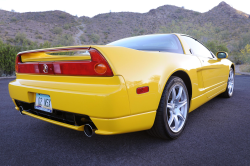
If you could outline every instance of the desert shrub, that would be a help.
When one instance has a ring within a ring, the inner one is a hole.
[[[85,36],[82,34],[80,37],[80,41],[82,42],[86,42]]]
[[[88,36],[89,40],[95,43],[96,44],[97,44],[100,38],[101,37],[97,34],[91,34],[89,35]]]
[[[46,40],[43,44],[43,48],[50,48],[51,47],[51,43],[47,41]]]
[[[196,12],[192,13],[197,16],[201,14],[202,13]]]
[[[103,31],[104,37],[104,39],[107,39],[109,34],[109,32],[105,31],[104,33]]]
[[[17,20],[17,18],[15,17],[13,17],[9,20],[12,22],[16,22]]]
[[[61,35],[57,35],[57,36],[53,42],[53,45],[56,46],[66,46],[73,45],[74,43],[74,37],[73,39],[72,35],[68,34],[63,34]]]
[[[243,50],[242,48],[240,52],[242,53],[239,55],[241,61],[244,63],[250,63],[250,44],[247,44]]]
[[[250,44],[250,33],[246,33],[246,34],[240,36],[240,37],[239,41],[234,42],[232,45],[233,49],[232,47],[232,51],[239,52],[243,49],[244,49],[247,44]]]
[[[184,16],[180,16],[178,17],[180,20],[184,19]]]
[[[243,64],[245,65],[240,65],[240,67],[239,67],[241,72],[250,72],[250,65],[248,64]]]
[[[13,74],[13,73],[15,69],[15,58],[18,51],[15,47],[8,44],[6,44],[1,41],[0,42],[0,69],[2,73],[2,74],[9,75]]]
[[[226,45],[224,44],[219,44],[219,42],[217,41],[209,41],[205,43],[205,46],[216,55],[216,54],[218,51],[222,51],[229,52],[229,51]]]
[[[9,36],[6,40],[7,43],[14,43],[16,41],[12,38],[9,38]]]
[[[142,28],[135,28],[134,27],[133,32],[131,36],[134,36],[141,35],[145,34],[146,30]]]
[[[85,28],[83,26],[79,26],[79,29],[83,30]]]
[[[70,24],[64,24],[63,28],[66,30],[70,29],[71,28]]]
[[[31,42],[28,44],[24,42],[23,45],[14,45],[3,43],[1,39],[0,41],[0,77],[6,75],[11,75],[14,73],[15,69],[15,59],[18,52],[23,51],[36,49],[43,48],[47,48],[52,47],[51,43],[47,41],[44,42],[39,45],[37,43],[33,42]]]
[[[166,26],[161,26],[158,31],[160,33],[174,33],[187,34],[191,36],[192,36],[200,41],[205,43],[208,41],[215,40],[219,40],[220,42],[220,35],[216,34],[215,31],[215,27],[211,24],[213,23],[207,23],[201,26],[198,26],[195,24],[185,22],[185,24],[182,23],[182,21],[178,22],[177,22],[173,20],[173,21]]]
[[[174,12],[178,13],[181,13],[181,9],[178,9]]]
[[[54,27],[52,30],[53,33],[56,34],[62,34],[62,30],[63,31],[61,27]]]
[[[42,36],[40,35],[36,35],[35,38],[38,39],[42,39]]]
[[[64,19],[66,18],[66,14],[64,13],[63,13],[59,15],[59,18]]]
[[[14,39],[15,44],[20,46],[23,45],[29,45],[33,42],[32,41],[26,38],[26,34],[24,33],[22,33],[18,32],[15,36],[15,41]]]
[[[228,40],[229,39],[231,35],[230,32],[226,31],[222,31],[221,34],[221,40]]]
[[[119,19],[118,24],[122,24],[123,23],[121,19],[120,21]]]

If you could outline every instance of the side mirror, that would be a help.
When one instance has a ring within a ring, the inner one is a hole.
[[[221,52],[217,52],[216,57],[219,59],[227,58],[228,57],[228,53],[226,52],[219,51]]]

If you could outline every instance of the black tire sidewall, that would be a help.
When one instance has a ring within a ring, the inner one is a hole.
[[[175,77],[167,84],[166,89],[167,89],[164,95],[165,95],[163,111],[163,115],[165,126],[166,133],[170,138],[174,139],[176,138],[181,134],[185,127],[187,121],[189,109],[189,97],[187,89],[183,81],[179,77]],[[171,130],[168,124],[167,112],[166,110],[168,97],[171,91],[170,90],[176,85],[181,85],[183,88],[187,96],[187,114],[186,119],[182,128],[179,132],[176,133]]]
[[[227,93],[229,98],[233,96],[234,89],[233,87],[233,91],[231,95],[229,94],[229,90],[228,86],[229,82],[229,76],[228,76],[227,89]],[[231,67],[229,73],[229,75],[232,69],[233,75],[233,80],[235,78],[234,71]]]

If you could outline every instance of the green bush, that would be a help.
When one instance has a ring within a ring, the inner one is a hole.
[[[66,14],[64,13],[63,13],[59,15],[59,18],[64,19],[66,18]]]
[[[120,21],[119,19],[118,24],[122,24],[123,23],[121,19]]]
[[[15,39],[11,38],[7,37],[9,38],[6,38],[6,42],[9,43],[14,43],[15,41]]]
[[[68,24],[64,24],[63,28],[66,30],[70,29],[72,27]]]
[[[60,27],[54,27],[52,30],[53,33],[58,34],[62,34],[63,29]]]
[[[42,44],[40,44],[40,48],[48,48],[52,47],[51,43],[47,41],[46,41]]]
[[[38,39],[42,39],[42,36],[40,35],[36,35],[35,38]]]
[[[56,46],[69,46],[74,44],[74,37],[73,39],[72,35],[68,34],[64,34],[60,35],[57,35],[57,36],[53,42],[53,45]]]
[[[241,49],[241,53],[239,57],[240,59],[243,63],[250,63],[250,44],[247,44],[244,49]]]
[[[17,45],[19,46],[26,45],[31,45],[32,41],[26,38],[26,34],[24,33],[22,33],[18,32],[15,36],[14,42],[16,46]]]
[[[2,76],[11,75],[14,73],[15,69],[15,59],[18,52],[23,51],[36,49],[43,48],[47,48],[52,47],[51,43],[47,41],[46,40],[43,44],[41,43],[39,47],[38,44],[34,42],[28,42],[30,43],[24,42],[23,41],[22,45],[14,45],[3,43],[1,39],[0,42],[0,77]],[[17,40],[25,40],[24,35],[19,35],[21,34],[17,35]]]
[[[91,34],[89,35],[88,36],[89,40],[95,43],[96,44],[97,44],[100,38],[101,37],[97,34]]]
[[[219,42],[217,41],[208,41],[206,44],[205,42],[205,46],[216,55],[216,54],[218,51],[222,51],[229,52],[229,51],[226,45],[224,44],[219,44]]]
[[[15,17],[13,17],[9,20],[12,22],[16,22],[17,20],[17,18]]]
[[[18,51],[16,48],[8,44],[6,44],[1,41],[0,42],[0,70],[2,70],[2,74],[8,75],[12,75],[15,70],[15,58]]]
[[[80,36],[80,39],[82,43],[85,42],[86,42],[86,40],[83,34]]]

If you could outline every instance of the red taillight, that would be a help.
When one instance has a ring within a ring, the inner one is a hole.
[[[39,70],[39,64],[37,63],[20,63],[19,61],[18,66],[18,73],[35,73],[39,74],[40,73]]]
[[[91,48],[87,51],[89,51],[91,58],[91,60],[83,61],[63,61],[55,62],[25,63],[21,63],[20,55],[17,56],[16,65],[16,72],[21,73],[29,73],[46,74],[67,75],[74,75],[95,76],[113,76],[113,73],[108,63],[101,53],[95,49]],[[59,51],[61,50],[56,50]]]
[[[149,87],[147,86],[143,87],[141,87],[137,88],[136,92],[138,93],[136,94],[140,94],[149,92]]]
[[[15,65],[15,70],[17,74],[18,72],[18,65],[20,61],[21,63],[21,59],[20,55],[17,55]]]

